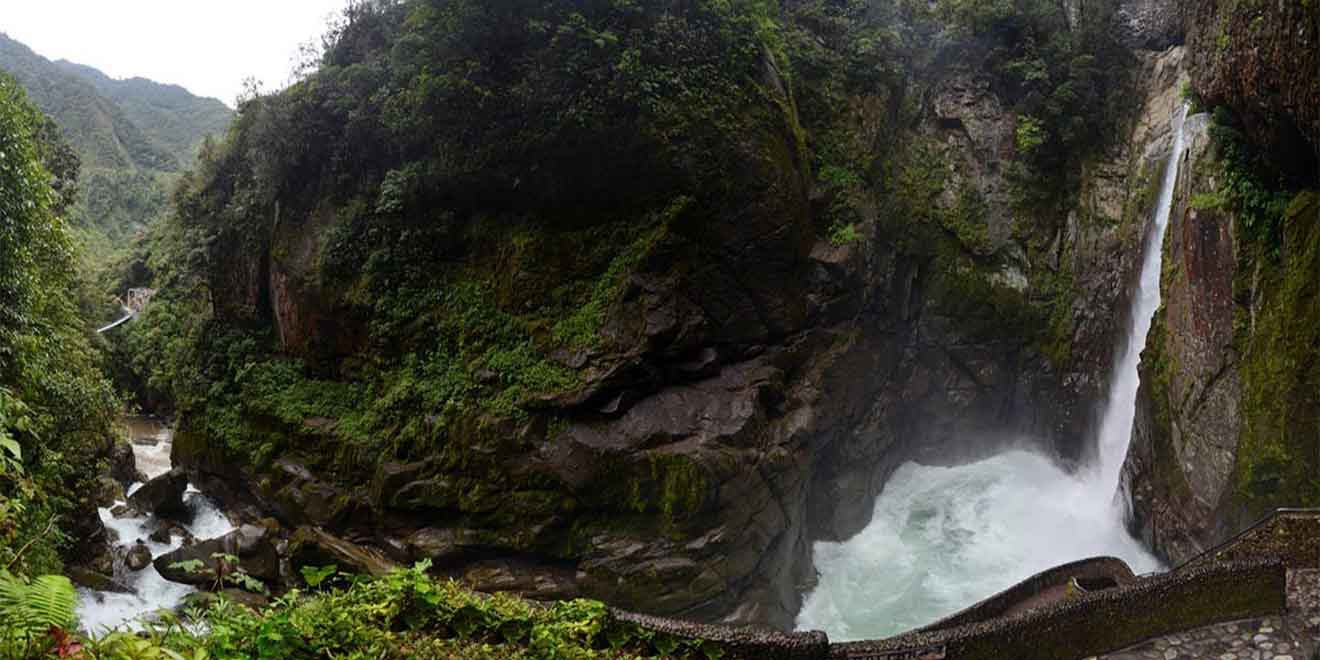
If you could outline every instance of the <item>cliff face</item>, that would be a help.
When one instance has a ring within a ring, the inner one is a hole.
[[[406,78],[410,49],[446,43],[443,58],[457,58],[470,43],[417,39],[438,3],[401,4],[413,17],[358,15],[352,45],[332,50],[321,73],[287,92],[246,106],[229,141],[207,156],[179,194],[178,222],[157,239],[160,249],[188,245],[134,336],[181,398],[175,457],[205,488],[293,525],[320,525],[406,560],[426,558],[483,588],[554,597],[583,593],[635,610],[692,617],[789,624],[812,574],[810,543],[858,531],[890,471],[907,459],[953,463],[1026,441],[1071,460],[1080,456],[1110,362],[1174,107],[1182,51],[1127,54],[1106,64],[1124,72],[1125,97],[1139,99],[1114,126],[1120,135],[1065,178],[1049,201],[1026,205],[1024,120],[1012,110],[1023,95],[952,48],[917,62],[904,79],[830,79],[839,70],[872,77],[883,67],[847,54],[856,23],[794,14],[788,56],[776,55],[774,38],[706,56],[713,34],[749,40],[756,31],[707,32],[707,9],[625,15],[630,40],[669,35],[663,51],[698,59],[644,78],[600,83],[594,69],[549,70],[481,51],[472,72],[524,77],[488,86],[470,101],[532,89],[518,104],[547,104],[507,121],[508,100],[470,116],[449,116],[459,105],[431,77],[377,109],[372,80]],[[607,17],[591,16],[600,38],[555,56],[569,64],[580,47],[628,50]],[[563,47],[520,16],[508,49]],[[753,74],[691,81],[732,60]],[[402,133],[367,118],[422,122]],[[895,32],[931,30],[928,16]],[[520,132],[545,116],[549,133]],[[681,96],[698,82],[710,98]],[[399,113],[405,103],[422,103],[427,112]],[[369,109],[324,115],[356,102]]]
[[[1232,215],[1218,210],[1192,208],[1192,195],[1208,193],[1213,181],[1196,173],[1208,171],[1212,145],[1206,129],[1210,118],[1203,114],[1189,118],[1185,128],[1186,149],[1165,243],[1162,282],[1163,306],[1157,314],[1141,363],[1141,385],[1132,446],[1125,467],[1125,477],[1132,495],[1136,526],[1147,543],[1177,561],[1188,557],[1229,533],[1223,515],[1232,493],[1231,478],[1241,421],[1238,409],[1242,394],[1239,356],[1234,344],[1234,286],[1238,252],[1234,241]]]
[[[1188,145],[1165,249],[1163,288],[1165,303],[1152,329],[1142,361],[1142,380],[1132,446],[1124,477],[1133,495],[1134,526],[1163,556],[1179,562],[1224,539],[1273,506],[1310,506],[1319,501],[1313,478],[1320,438],[1315,435],[1316,395],[1316,211],[1310,187],[1315,185],[1317,133],[1314,114],[1317,10],[1304,4],[1288,3],[1243,7],[1244,3],[1210,2],[1189,9],[1189,59],[1193,91],[1205,109],[1216,109],[1213,119],[1204,114],[1189,123]]]
[[[1320,149],[1320,43],[1320,10],[1306,2],[1258,3],[1233,0],[1189,3],[1187,10],[1190,65],[1196,90],[1208,107],[1223,105],[1234,109],[1253,142],[1283,169],[1304,176],[1315,172]]]

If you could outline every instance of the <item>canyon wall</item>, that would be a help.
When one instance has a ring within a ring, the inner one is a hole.
[[[1134,527],[1159,553],[1174,562],[1185,560],[1241,529],[1273,507],[1315,506],[1320,500],[1313,474],[1320,463],[1320,440],[1316,428],[1320,376],[1317,372],[1317,244],[1316,161],[1320,139],[1316,121],[1318,10],[1304,3],[1217,2],[1189,4],[1187,23],[1191,98],[1205,114],[1194,119],[1165,250],[1163,281],[1165,304],[1156,319],[1143,356],[1137,419],[1124,479],[1133,497]]]
[[[517,103],[547,105],[509,120],[510,100],[470,116],[451,116],[454,105],[426,106],[433,94],[468,94],[418,74],[411,92],[374,107],[392,88],[371,85],[409,70],[408,49],[444,45],[447,58],[469,45],[408,34],[429,24],[428,2],[358,16],[318,74],[282,94],[247,104],[228,140],[208,154],[177,196],[177,217],[156,239],[170,266],[157,274],[159,297],[129,337],[158,382],[171,382],[180,413],[173,458],[200,486],[255,518],[269,515],[288,528],[317,526],[403,561],[425,559],[482,589],[517,591],[539,597],[594,596],[621,607],[680,617],[789,625],[812,578],[811,541],[846,537],[864,526],[887,475],[904,460],[954,463],[1024,444],[1073,462],[1084,458],[1170,140],[1183,52],[1127,50],[1076,60],[1077,82],[1114,73],[1113,106],[1059,119],[1059,135],[1093,125],[1112,131],[1085,154],[1050,153],[1033,98],[982,60],[997,51],[932,17],[896,17],[889,29],[914,41],[880,62],[854,62],[855,24],[806,13],[782,17],[792,48],[777,56],[774,39],[703,56],[709,43],[680,30],[668,52],[684,60],[629,93],[626,78],[604,87],[562,52],[562,73],[480,52],[481,72],[524,77],[485,88],[487,94],[540,90]],[[580,111],[592,120],[529,133],[525,122]],[[897,78],[838,80],[839,71],[868,77],[901,58],[910,69]],[[700,77],[731,59],[748,72],[712,81]],[[586,80],[605,96],[552,97]],[[680,93],[697,82],[712,92],[708,108]],[[530,43],[562,48],[520,17]],[[635,40],[673,27],[661,20],[627,33]],[[607,50],[620,41],[613,30],[583,43]],[[711,17],[691,8],[687,29],[700,32]],[[1083,30],[1084,7],[1060,28]],[[373,119],[404,122],[406,137]],[[434,114],[397,112],[411,102]]]

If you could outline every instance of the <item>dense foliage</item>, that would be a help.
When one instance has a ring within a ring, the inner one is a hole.
[[[31,105],[13,79],[0,73],[0,219],[0,367],[0,475],[0,567],[29,574],[54,571],[60,563],[57,551],[66,541],[60,527],[80,506],[74,499],[95,474],[95,461],[108,440],[116,401],[108,383],[99,372],[98,356],[92,349],[75,301],[75,256],[67,226],[61,216],[68,202],[50,184],[72,180],[66,149],[49,142],[48,121]],[[50,167],[66,168],[54,176]]]
[[[73,657],[88,660],[213,660],[351,658],[361,659],[570,660],[641,658],[646,657],[716,659],[726,656],[724,649],[712,642],[657,633],[614,620],[601,602],[581,599],[543,605],[500,594],[489,596],[468,591],[453,581],[436,581],[426,575],[426,563],[374,579],[322,575],[336,587],[321,586],[308,591],[291,591],[258,611],[222,598],[204,612],[193,611],[182,617],[167,612],[142,635],[116,632],[94,639],[69,636],[57,630],[30,641],[5,636],[14,629],[10,621],[0,623],[0,654],[7,658]],[[0,590],[0,612],[6,602]]]
[[[1114,16],[1119,3],[1107,0],[1079,5],[1073,18],[1054,0],[940,0],[940,10],[948,20],[987,42],[986,65],[996,74],[1001,91],[1018,117],[1015,145],[1025,170],[1018,175],[1024,180],[1044,180],[1049,183],[1024,186],[1025,201],[1039,203],[1067,188],[1060,186],[1087,153],[1101,145],[1107,124],[1116,114],[1126,70],[1122,64],[1129,56],[1117,38]]]
[[[178,188],[173,222],[156,233],[152,256],[162,294],[127,340],[128,356],[184,409],[206,407],[207,431],[248,455],[271,457],[277,448],[246,424],[257,417],[297,424],[313,415],[337,419],[336,434],[379,458],[420,453],[442,441],[453,422],[486,413],[517,417],[537,398],[573,389],[578,376],[548,356],[558,350],[582,350],[598,342],[606,309],[618,299],[628,276],[676,225],[694,223],[754,198],[765,185],[748,174],[745,143],[787,141],[793,152],[754,153],[754,157],[793,164],[801,140],[787,93],[766,81],[765,67],[785,67],[777,5],[761,0],[693,3],[673,12],[654,2],[543,2],[529,6],[437,1],[355,3],[329,37],[317,71],[281,94],[248,99],[226,140],[205,147],[199,167]],[[365,325],[364,360],[302,350],[298,360],[273,355],[267,310],[230,306],[237,260],[267,251],[284,266],[307,274],[300,294],[316,300],[328,291],[347,292],[327,310],[342,326]],[[311,256],[297,244],[296,232],[321,232],[328,238]],[[199,249],[204,245],[240,247],[244,254]]]
[[[936,260],[941,304],[979,329],[1035,345],[1066,363],[1070,281],[1042,276],[1030,296],[990,282],[1000,263],[985,233],[984,199],[965,185],[952,209],[938,200],[948,183],[944,155],[910,136],[930,81],[967,53],[984,54],[1002,95],[1023,120],[1022,179],[1054,202],[1094,141],[1122,69],[1111,56],[1107,2],[1089,8],[1075,30],[1055,2],[868,3],[850,0],[694,2],[677,5],[656,1],[497,3],[412,0],[353,3],[325,38],[323,55],[291,89],[245,99],[227,136],[204,147],[198,167],[180,180],[170,221],[155,232],[144,264],[162,293],[116,349],[140,376],[135,387],[175,401],[209,439],[260,465],[298,445],[307,418],[333,419],[333,446],[319,445],[316,457],[359,472],[382,460],[435,456],[472,468],[453,436],[478,434],[494,419],[523,419],[550,400],[569,398],[582,381],[572,364],[610,344],[608,320],[636,274],[674,250],[700,251],[694,262],[728,260],[725,235],[703,229],[751,209],[787,216],[789,209],[758,209],[800,185],[820,200],[812,231],[837,246],[862,240],[866,218],[879,214],[880,238],[914,261]],[[1044,251],[1063,213],[1043,212],[1045,227],[1022,229]],[[267,268],[282,272],[279,293],[264,280]],[[318,318],[314,327],[297,326],[290,317]],[[802,179],[772,181],[768,170]]]
[[[66,215],[86,266],[82,270],[83,288],[89,295],[87,312],[93,322],[108,320],[118,309],[110,301],[113,295],[123,295],[122,282],[106,271],[122,262],[129,243],[164,211],[175,172],[191,163],[203,135],[222,131],[233,113],[217,100],[196,98],[182,89],[141,79],[115,80],[93,68],[62,61],[51,62],[0,33],[0,69],[11,73],[26,90],[33,103],[50,117],[44,129],[52,138],[43,141],[66,150],[63,157],[74,159],[70,171],[82,173],[77,186],[55,186],[71,202]]]

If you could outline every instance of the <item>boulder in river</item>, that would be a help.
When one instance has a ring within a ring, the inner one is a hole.
[[[188,478],[184,470],[176,468],[149,481],[129,495],[128,502],[137,511],[166,517],[186,514],[188,510],[183,501],[183,496],[188,484]]]
[[[183,539],[183,545],[186,546],[192,545],[196,540],[188,529],[182,525],[171,521],[162,521],[158,528],[150,534],[149,540],[159,543],[170,544],[172,537],[179,537]]]
[[[267,529],[253,525],[244,525],[239,529],[218,538],[197,542],[157,557],[153,563],[157,571],[167,580],[189,584],[207,586],[215,584],[220,567],[220,560],[213,555],[220,554],[231,555],[238,558],[238,568],[250,576],[268,582],[273,582],[279,578],[279,557]]]
[[[109,476],[125,487],[130,484],[139,480],[139,472],[136,466],[136,459],[132,446],[129,442],[119,439],[114,442],[110,454],[110,469]]]
[[[85,566],[71,566],[66,569],[66,574],[75,585],[87,588],[96,591],[103,591],[119,593],[135,593],[132,588],[116,580],[107,574]]]
[[[152,563],[152,555],[150,549],[146,545],[139,541],[125,551],[125,564],[131,571],[138,571],[142,570]]]

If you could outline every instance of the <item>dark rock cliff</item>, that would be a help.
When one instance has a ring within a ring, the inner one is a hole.
[[[1314,173],[1320,152],[1320,10],[1306,2],[1261,3],[1235,0],[1218,0],[1190,3],[1187,11],[1190,63],[1195,89],[1208,107],[1230,106],[1242,121],[1253,142],[1281,167],[1298,174]]]

